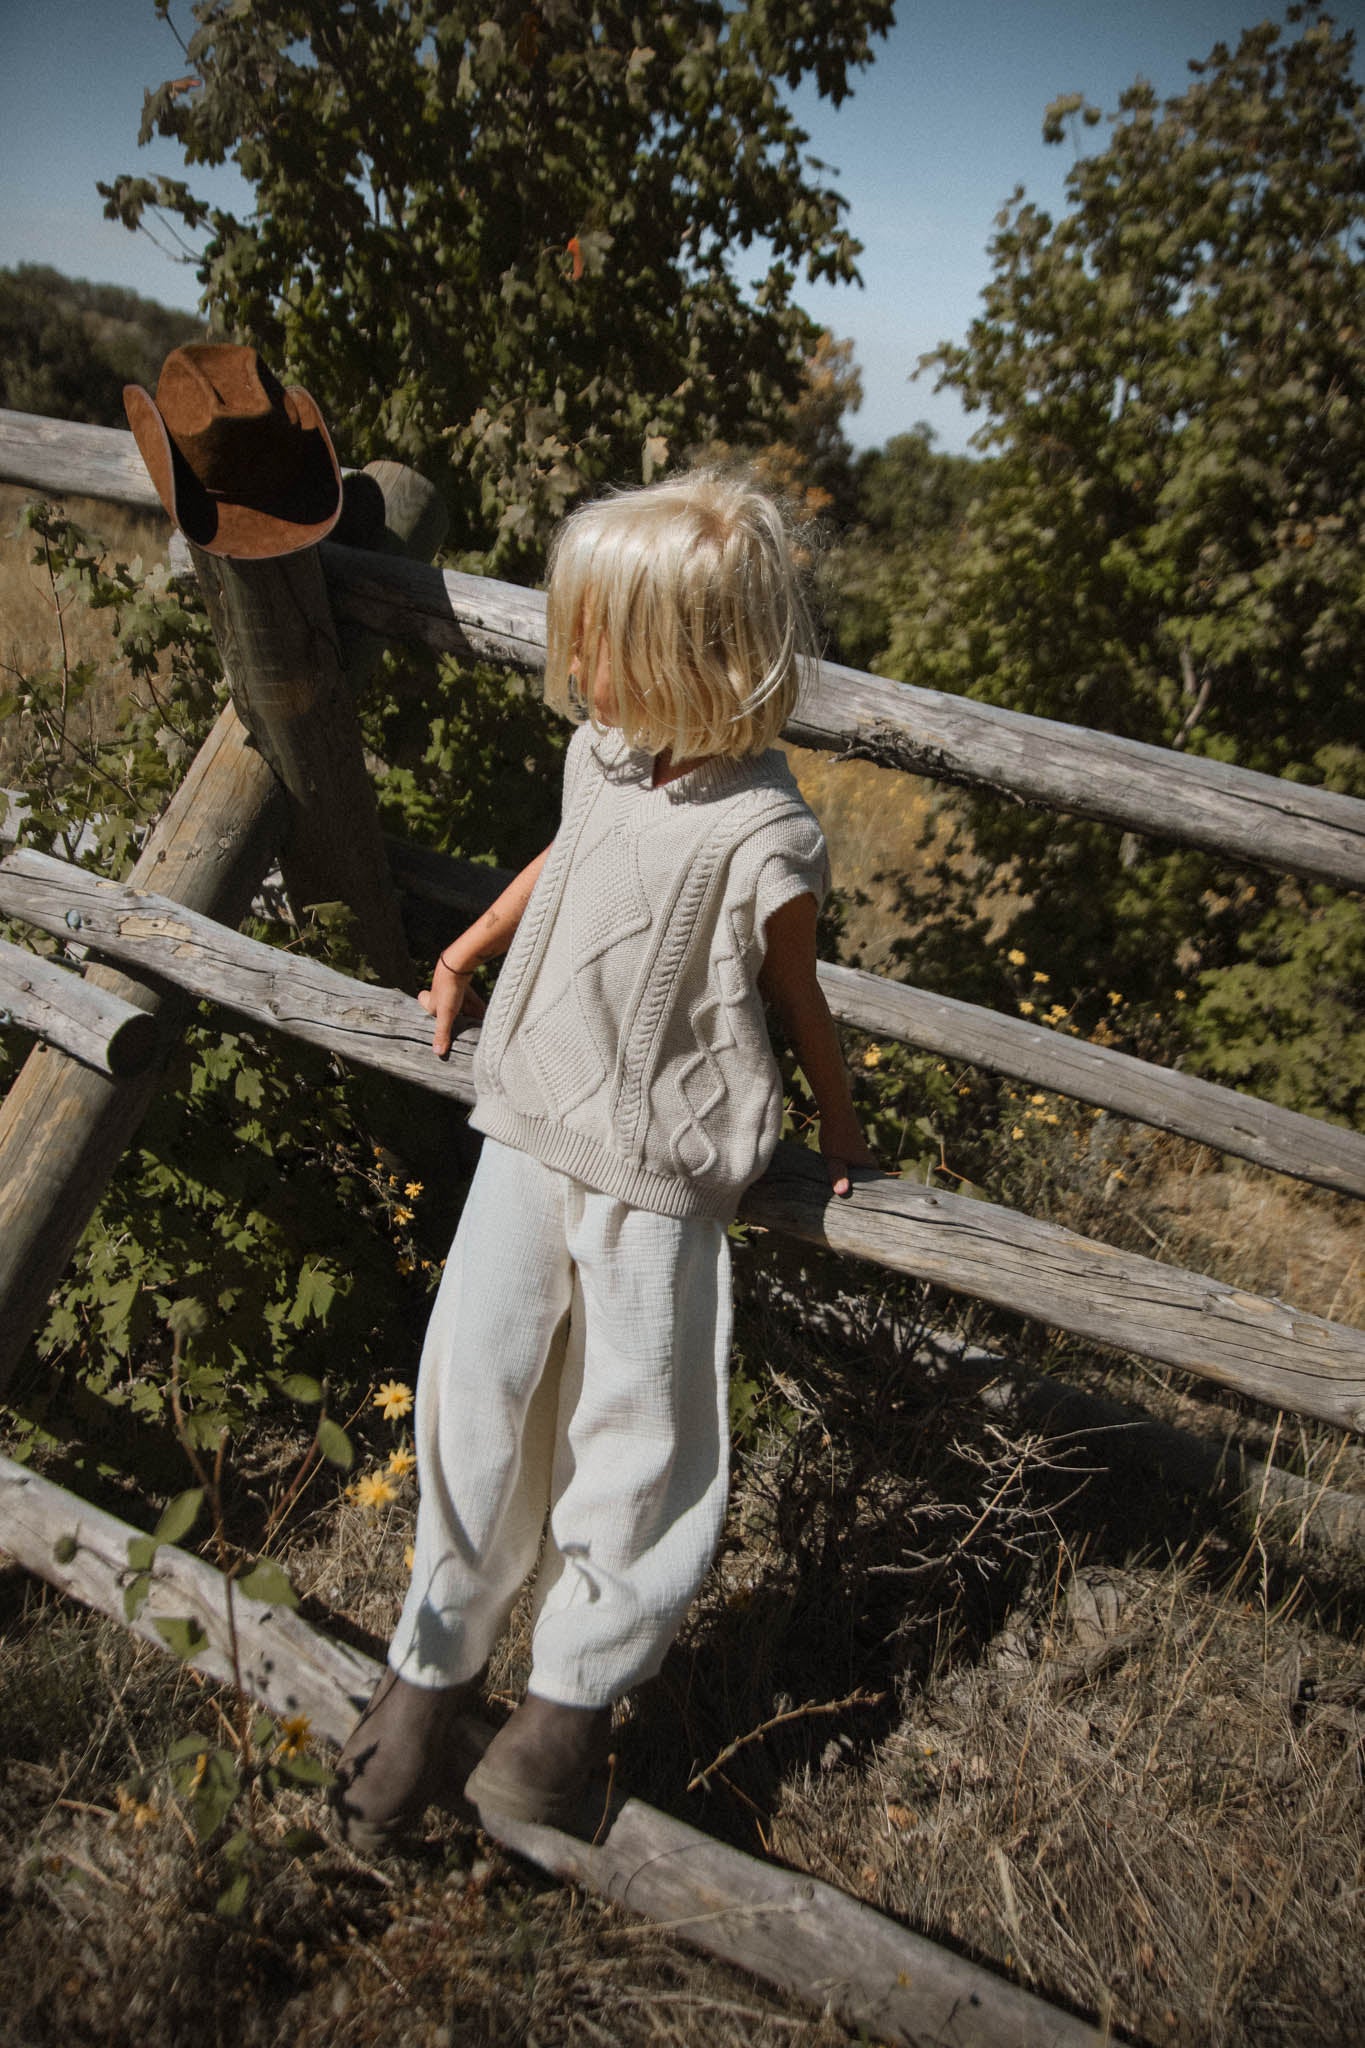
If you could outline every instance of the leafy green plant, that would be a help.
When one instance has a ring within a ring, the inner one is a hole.
[[[449,492],[456,544],[502,575],[537,570],[550,527],[585,486],[651,476],[699,444],[760,442],[798,391],[817,327],[792,299],[797,276],[852,281],[858,249],[782,92],[806,80],[837,104],[893,20],[892,0],[724,6],[700,0],[646,13],[615,0],[523,6],[522,0],[419,0],[338,9],[328,0],[254,0],[251,6],[200,3],[175,73],[194,72],[195,92],[169,81],[146,95],[140,136],[175,139],[189,166],[233,160],[255,191],[249,220],[206,205],[184,180],[121,175],[104,187],[107,212],[132,227],[160,212],[203,246],[198,271],[215,324],[225,335],[250,339],[312,391],[356,463],[381,454],[412,462]],[[751,279],[744,251],[771,250]]]
[[[955,535],[864,594],[890,620],[886,667],[911,682],[1332,788],[1357,785],[1365,683],[1357,621],[1365,476],[1365,333],[1358,316],[1365,229],[1365,97],[1353,70],[1353,39],[1312,3],[1215,46],[1182,93],[1162,102],[1145,80],[1124,92],[1102,143],[1074,159],[1056,218],[1017,191],[1000,214],[982,310],[962,344],[944,344],[924,363],[985,418],[976,443],[989,457]],[[1246,878],[1224,862],[984,797],[963,802],[964,846],[941,870],[942,898],[915,930],[915,979],[999,1002],[1001,957],[1012,947],[1049,960],[1059,995],[1095,1021],[1109,987],[1125,991],[1133,1017],[1205,987],[1186,1053],[1214,1071],[1263,1078],[1280,1099],[1344,1114],[1361,1090],[1360,1048],[1350,1028],[1318,1029],[1290,985],[1327,946],[1329,986],[1346,987],[1357,911]],[[1102,119],[1078,94],[1048,108],[1043,134],[1057,145]],[[992,939],[962,943],[991,888],[1001,909]],[[1268,1001],[1258,1025],[1254,990],[1263,967]]]

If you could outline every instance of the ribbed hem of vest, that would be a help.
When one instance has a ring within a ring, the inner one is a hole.
[[[707,1217],[727,1224],[735,1219],[744,1188],[656,1174],[582,1134],[512,1110],[504,1104],[487,1101],[476,1106],[468,1122],[487,1137],[539,1159],[543,1164],[633,1207],[672,1217]]]

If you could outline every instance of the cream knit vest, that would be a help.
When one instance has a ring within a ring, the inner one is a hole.
[[[829,884],[823,836],[778,751],[739,760],[717,759],[656,790],[650,756],[630,750],[619,734],[584,726],[567,749],[562,823],[501,972],[475,1057],[475,1128],[636,1207],[676,1216],[733,1217],[744,1189],[766,1166],[781,1127],[781,1088],[756,987],[766,920],[787,900],[807,890],[821,900]]]

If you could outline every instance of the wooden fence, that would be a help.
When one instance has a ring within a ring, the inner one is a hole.
[[[462,1029],[449,1063],[434,1061],[399,923],[398,893],[417,893],[464,919],[488,903],[505,876],[381,840],[352,699],[378,644],[394,636],[535,671],[544,665],[544,598],[536,593],[427,566],[442,537],[434,493],[396,464],[371,465],[387,510],[382,549],[328,545],[275,563],[224,563],[178,543],[173,559],[197,573],[229,679],[231,700],[122,885],[25,849],[0,862],[0,912],[87,948],[94,962],[79,979],[11,946],[0,951],[0,1007],[43,1039],[0,1106],[0,1392],[27,1348],[105,1184],[152,1096],[161,1060],[189,1000],[198,997],[429,1091],[468,1101],[475,1026]],[[821,1162],[787,1143],[743,1205],[747,1219],[1176,1367],[1275,1406],[1356,1430],[1365,1428],[1365,1332],[1075,1234],[996,1205],[882,1177],[859,1182],[847,1203],[831,1198]],[[1365,885],[1365,802],[822,664],[787,736],[1256,864],[1354,889]],[[835,1016],[870,1033],[972,1063],[1194,1139],[1341,1193],[1365,1194],[1365,1137],[1035,1025],[847,969],[820,966]],[[129,434],[0,412],[0,480],[158,509]],[[380,987],[246,939],[236,927],[281,845],[286,883],[301,901],[344,899]],[[1036,2039],[1081,2039],[1052,2013]],[[1000,2039],[988,2011],[973,2039]],[[585,1869],[564,1847],[557,1868]],[[43,1571],[41,1542],[22,1553]],[[66,1496],[56,1516],[80,1513]]]

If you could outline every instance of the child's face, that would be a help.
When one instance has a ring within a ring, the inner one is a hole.
[[[616,697],[613,689],[610,654],[606,639],[602,637],[598,641],[595,667],[589,694],[593,714],[604,725],[613,725],[617,718]],[[582,690],[581,642],[570,663],[570,675]]]

